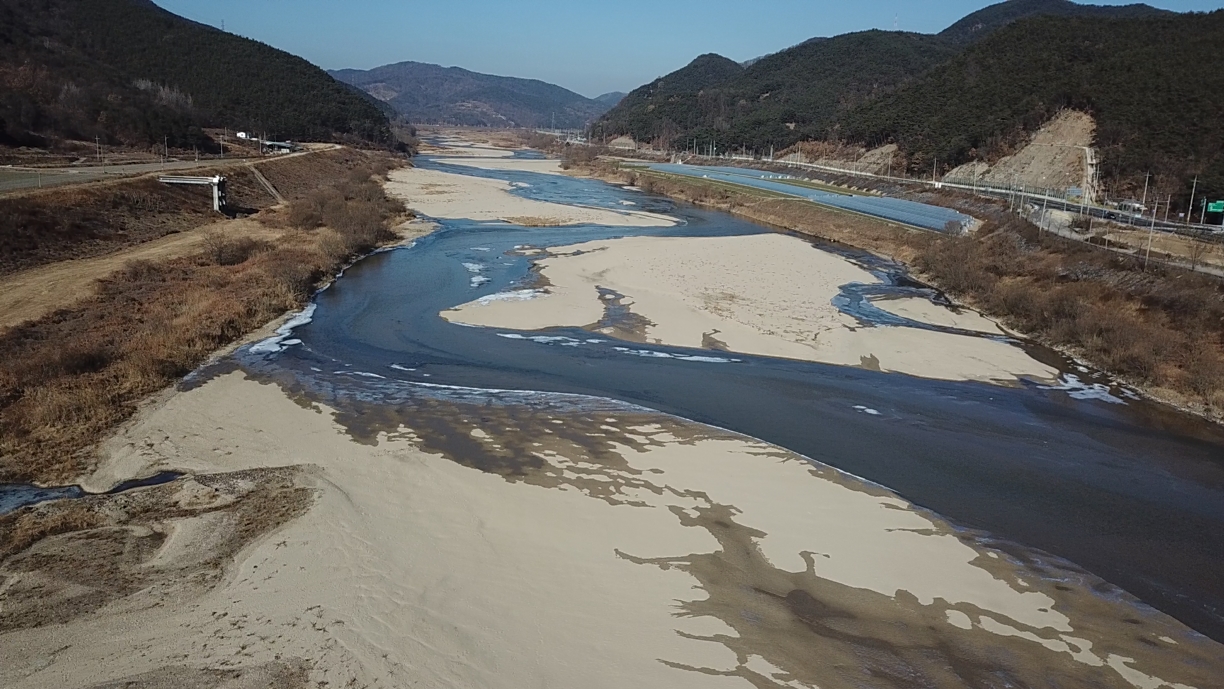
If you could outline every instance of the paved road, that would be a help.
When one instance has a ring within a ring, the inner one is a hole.
[[[30,189],[84,183],[119,177],[139,175],[148,173],[230,165],[245,162],[240,159],[231,159],[223,160],[211,159],[198,161],[171,161],[167,163],[146,163],[99,166],[78,166],[59,168],[0,167],[0,194]]]
[[[238,165],[267,160],[275,160],[338,148],[336,144],[307,144],[307,149],[287,154],[254,159],[244,158],[209,159],[195,161],[172,160],[165,163],[140,163],[94,166],[73,166],[54,168],[37,168],[13,166],[0,166],[0,195],[30,189],[94,182],[102,180],[167,171],[185,170],[203,167],[214,167]]]

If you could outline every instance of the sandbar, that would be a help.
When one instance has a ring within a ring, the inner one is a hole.
[[[879,282],[872,274],[848,260],[791,236],[774,233],[727,237],[629,237],[554,248],[535,263],[548,283],[533,299],[478,299],[442,313],[444,319],[469,325],[534,331],[551,327],[582,327],[647,343],[711,349],[868,368],[930,378],[1014,383],[1018,379],[1053,381],[1058,371],[1030,357],[1020,348],[1003,340],[910,327],[866,327],[831,304],[843,284]],[[933,305],[921,309],[901,304],[904,315],[926,323],[984,328],[988,321]],[[609,303],[634,314],[619,324],[609,322]]]
[[[435,219],[463,219],[520,223],[527,217],[533,224],[550,225],[579,225],[666,227],[674,225],[675,220],[664,215],[639,211],[618,211],[560,204],[529,199],[509,193],[514,186],[504,181],[418,168],[408,168],[391,171],[386,188],[388,193],[404,201],[411,209]]]
[[[490,159],[486,158],[474,159],[466,159],[457,158],[444,161],[451,164],[479,169],[492,170],[517,170],[533,172],[541,174],[553,174],[558,175],[562,174],[561,161],[556,159],[542,159],[506,158]]]

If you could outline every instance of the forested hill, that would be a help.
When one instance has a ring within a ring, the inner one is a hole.
[[[782,148],[800,141],[838,136],[838,119],[849,111],[910,82],[991,33],[1018,20],[1035,16],[1080,16],[1096,18],[1173,16],[1146,5],[1106,6],[1081,5],[1065,0],[1008,0],[972,13],[936,36],[901,32],[868,31],[827,38],[816,38],[740,66],[718,55],[703,55],[686,67],[639,88],[601,119],[594,134],[612,136],[628,134],[637,139],[667,146],[686,141],[723,142],[729,147]]]
[[[60,139],[93,140],[95,136],[109,142],[136,145],[169,142],[171,146],[207,145],[200,128],[212,126],[252,130],[283,138],[323,140],[348,137],[383,142],[392,141],[387,119],[377,106],[348,89],[309,62],[269,46],[178,17],[147,0],[0,0],[0,145],[47,146]]]
[[[595,97],[594,100],[603,104],[610,108],[613,107],[621,101],[627,95],[623,92],[608,92]]]
[[[606,111],[609,105],[543,81],[481,74],[460,68],[413,62],[403,62],[366,70],[347,69],[330,72],[334,77],[359,88],[391,106],[401,115],[414,123],[504,127],[542,127],[581,128]]]
[[[937,35],[874,31],[815,39],[763,58],[699,89],[662,91],[647,83],[594,125],[595,136],[627,135],[662,146],[682,149],[694,142],[703,150],[716,143],[720,152],[745,147],[759,152],[783,148],[801,141],[836,141],[869,146],[897,143],[912,169],[930,171],[933,157],[945,168],[974,159],[993,159],[1006,153],[1061,108],[1081,109],[1096,118],[1104,179],[1128,182],[1158,170],[1174,188],[1201,173],[1214,194],[1224,198],[1224,98],[1220,97],[1224,68],[1224,13],[1178,14],[1139,5],[1101,7],[1056,0],[1011,0],[977,11]]]
[[[1143,4],[1133,4],[1118,6],[1105,6],[1083,5],[1066,0],[1011,0],[984,8],[965,17],[940,33],[941,37],[957,43],[967,44],[984,38],[992,32],[1018,20],[1035,16],[1049,16],[1082,17],[1098,19],[1154,17],[1163,15],[1168,17],[1173,13]]]
[[[1224,31],[1224,10],[1208,14],[1190,14],[1126,20],[1096,20],[1081,18],[1030,18],[998,31],[904,90],[850,113],[843,120],[845,138],[869,143],[894,141],[908,154],[912,167],[929,170],[932,156],[938,156],[941,167],[999,153],[1063,108],[1075,108],[1093,115],[1097,123],[1096,141],[1103,177],[1130,180],[1148,173],[1179,180],[1188,194],[1193,175],[1201,175],[1199,189],[1224,198],[1224,85],[1224,57],[1220,51]]]
[[[933,36],[899,32],[868,31],[829,38],[817,38],[760,59],[744,69],[729,59],[714,55],[703,56],[685,68],[635,90],[599,122],[597,134],[629,134],[638,139],[669,145],[695,139],[756,148],[783,147],[800,140],[824,136],[839,113],[903,83],[953,55],[954,51],[945,41]]]
[[[633,90],[617,103],[598,123],[598,130],[618,135],[627,133],[640,140],[670,141],[673,134],[686,133],[697,127],[704,116],[705,89],[718,86],[739,75],[743,70],[740,64],[723,56],[711,53],[699,56],[687,65]]]

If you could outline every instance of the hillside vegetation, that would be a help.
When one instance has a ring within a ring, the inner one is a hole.
[[[1154,17],[1159,16],[1170,16],[1174,14],[1145,4],[1134,4],[1118,6],[1098,6],[1077,4],[1068,0],[1012,0],[984,8],[965,17],[940,33],[940,37],[958,43],[972,43],[1009,24],[1029,17],[1040,16],[1081,17],[1097,19]]]
[[[657,85],[684,84],[693,64],[638,89],[596,123],[595,136],[629,135],[663,148],[708,150],[715,142],[719,152],[744,148],[764,153],[807,141],[874,147],[895,142],[912,171],[930,174],[934,157],[943,170],[977,159],[994,160],[1011,152],[1062,108],[1078,109],[1096,118],[1103,177],[1116,187],[1142,186],[1145,173],[1157,174],[1162,191],[1187,199],[1196,173],[1212,195],[1224,194],[1221,146],[1224,130],[1218,86],[1224,72],[1219,46],[1224,14],[1174,14],[1143,5],[1101,7],[1056,0],[1010,0],[973,13],[937,35],[874,31],[813,39],[691,87],[660,89]]]
[[[390,106],[408,121],[419,124],[445,124],[493,127],[531,127],[582,128],[607,110],[611,104],[588,98],[558,86],[537,80],[489,75],[458,68],[415,62],[403,62],[366,70],[346,69],[329,72],[337,79],[357,87]]]
[[[1220,37],[1224,35],[1224,12],[1131,20],[1096,20],[1080,18],[1035,18],[1012,24],[972,47],[910,87],[850,113],[844,119],[844,137],[861,141],[895,141],[909,156],[912,169],[930,170],[932,156],[948,166],[1004,153],[1064,107],[1091,113],[1097,124],[1096,143],[1105,179],[1131,179],[1148,171],[1165,181],[1171,193],[1189,195],[1192,176],[1200,175],[1199,191],[1224,195],[1224,99],[1218,97],[1224,87],[1224,61],[1219,57]]]
[[[715,142],[734,147],[783,148],[801,140],[826,136],[839,113],[901,84],[952,55],[953,49],[937,37],[909,33],[870,31],[823,39],[813,39],[790,49],[761,58],[746,68],[718,55],[703,55],[689,65],[631,93],[599,122],[599,133],[628,134],[635,138],[683,148],[695,138],[700,147]]]
[[[65,139],[136,145],[169,143],[173,147],[212,146],[201,130],[206,126],[246,129],[284,138],[321,140],[353,138],[388,143],[392,140],[387,118],[375,104],[346,88],[309,62],[266,45],[177,17],[147,0],[0,0],[0,145],[48,146]]]

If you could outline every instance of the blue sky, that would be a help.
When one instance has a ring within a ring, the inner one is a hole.
[[[266,43],[301,56],[325,68],[366,68],[408,60],[463,67],[474,71],[550,81],[591,97],[610,91],[627,91],[682,66],[701,53],[715,52],[739,61],[776,51],[815,36],[825,36],[876,28],[936,33],[967,14],[992,3],[988,0],[862,0],[854,3],[843,0],[609,0],[604,2],[543,0],[208,0],[155,0],[172,12]],[[1224,0],[1147,0],[1151,5],[1178,11],[1206,11],[1224,7]],[[1126,4],[1132,0],[1096,0],[1095,4]]]

